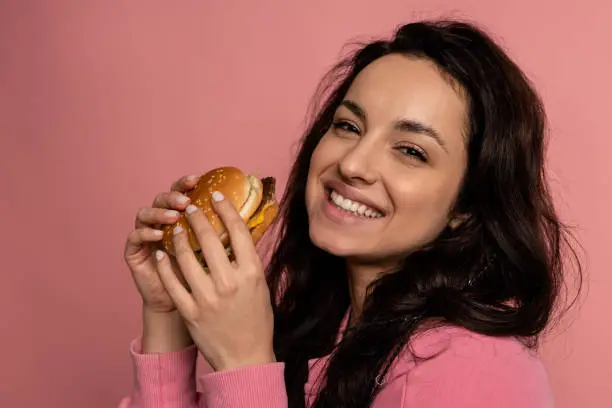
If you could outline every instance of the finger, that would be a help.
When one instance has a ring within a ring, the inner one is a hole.
[[[175,181],[172,185],[170,191],[185,192],[193,188],[197,183],[200,177],[196,175],[192,175],[183,177]]]
[[[172,210],[164,208],[143,207],[138,210],[136,218],[136,228],[147,227],[176,223],[180,217],[180,212],[176,210]]]
[[[193,318],[197,312],[197,304],[184,286],[177,277],[173,270],[168,256],[162,250],[156,251],[157,267],[160,279],[169,295],[184,318],[189,319]]]
[[[134,254],[141,250],[143,243],[147,243],[160,241],[163,236],[163,231],[154,229],[152,228],[144,227],[133,230],[129,235],[126,242],[125,253],[126,257]]]
[[[191,289],[196,299],[207,299],[214,291],[214,285],[209,274],[205,273],[202,267],[198,261],[189,243],[186,231],[182,227],[178,226],[173,230],[173,241],[175,253],[175,257],[185,280]]]
[[[158,194],[155,198],[153,202],[152,207],[157,208],[166,208],[171,209],[184,210],[186,206],[190,201],[189,197],[179,192],[175,191],[165,192]]]
[[[202,210],[193,205],[189,205],[186,209],[186,217],[190,227],[197,239],[204,257],[214,280],[218,280],[216,275],[221,274],[231,266],[224,246],[219,238],[219,236]]]
[[[177,260],[174,256],[169,256],[168,258],[171,265],[173,272],[177,277],[181,283],[187,290],[187,291],[191,292],[191,290],[184,277]]]
[[[212,196],[215,210],[221,219],[228,232],[232,248],[236,261],[239,265],[243,263],[254,262],[259,259],[256,252],[251,235],[246,224],[232,203],[223,196],[220,192],[216,191]]]

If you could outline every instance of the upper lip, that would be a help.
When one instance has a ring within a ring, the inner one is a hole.
[[[325,187],[335,191],[341,195],[341,196],[350,200],[359,202],[379,212],[384,215],[385,211],[377,204],[357,190],[346,184],[340,181],[336,180],[331,180],[324,183]]]

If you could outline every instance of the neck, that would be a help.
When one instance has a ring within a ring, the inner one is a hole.
[[[358,274],[349,272],[348,271],[349,290],[351,307],[350,310],[350,319],[348,323],[349,327],[353,326],[360,317],[362,313],[365,296],[367,287],[372,280]]]
[[[347,260],[346,264],[346,268],[349,286],[349,292],[351,299],[351,312],[347,327],[351,327],[360,320],[366,295],[367,286],[384,274],[389,273],[397,268],[398,262],[392,260],[382,263],[369,263],[359,262],[352,260]]]
[[[380,265],[370,265],[347,261],[347,273],[351,306],[350,319],[348,323],[348,327],[353,326],[361,317],[367,289],[369,284],[379,277],[387,269]]]

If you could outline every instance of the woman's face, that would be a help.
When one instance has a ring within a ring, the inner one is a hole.
[[[388,55],[373,62],[356,77],[343,102],[336,112],[333,122],[313,153],[307,181],[306,198],[310,237],[314,244],[330,253],[358,263],[393,266],[408,253],[431,241],[448,225],[457,221],[451,213],[466,168],[467,158],[465,131],[467,124],[467,103],[462,93],[431,61],[398,55]]]

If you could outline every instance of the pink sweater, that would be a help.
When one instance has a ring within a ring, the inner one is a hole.
[[[411,347],[420,357],[442,352],[433,359],[415,364],[410,353],[406,352],[397,358],[383,383],[382,389],[374,401],[373,408],[548,408],[554,406],[545,371],[538,358],[514,339],[483,336],[457,327],[445,327],[428,331],[413,340]],[[197,349],[193,346],[181,351],[162,354],[141,354],[139,338],[132,343],[131,350],[135,376],[132,394],[121,401],[118,408],[288,408],[284,379],[284,362],[252,366],[229,371],[208,373],[199,378],[195,377]],[[309,378],[305,386],[306,406],[312,405],[327,357],[310,360]],[[201,393],[196,391],[196,381],[200,382]],[[346,326],[346,317],[340,331]]]

